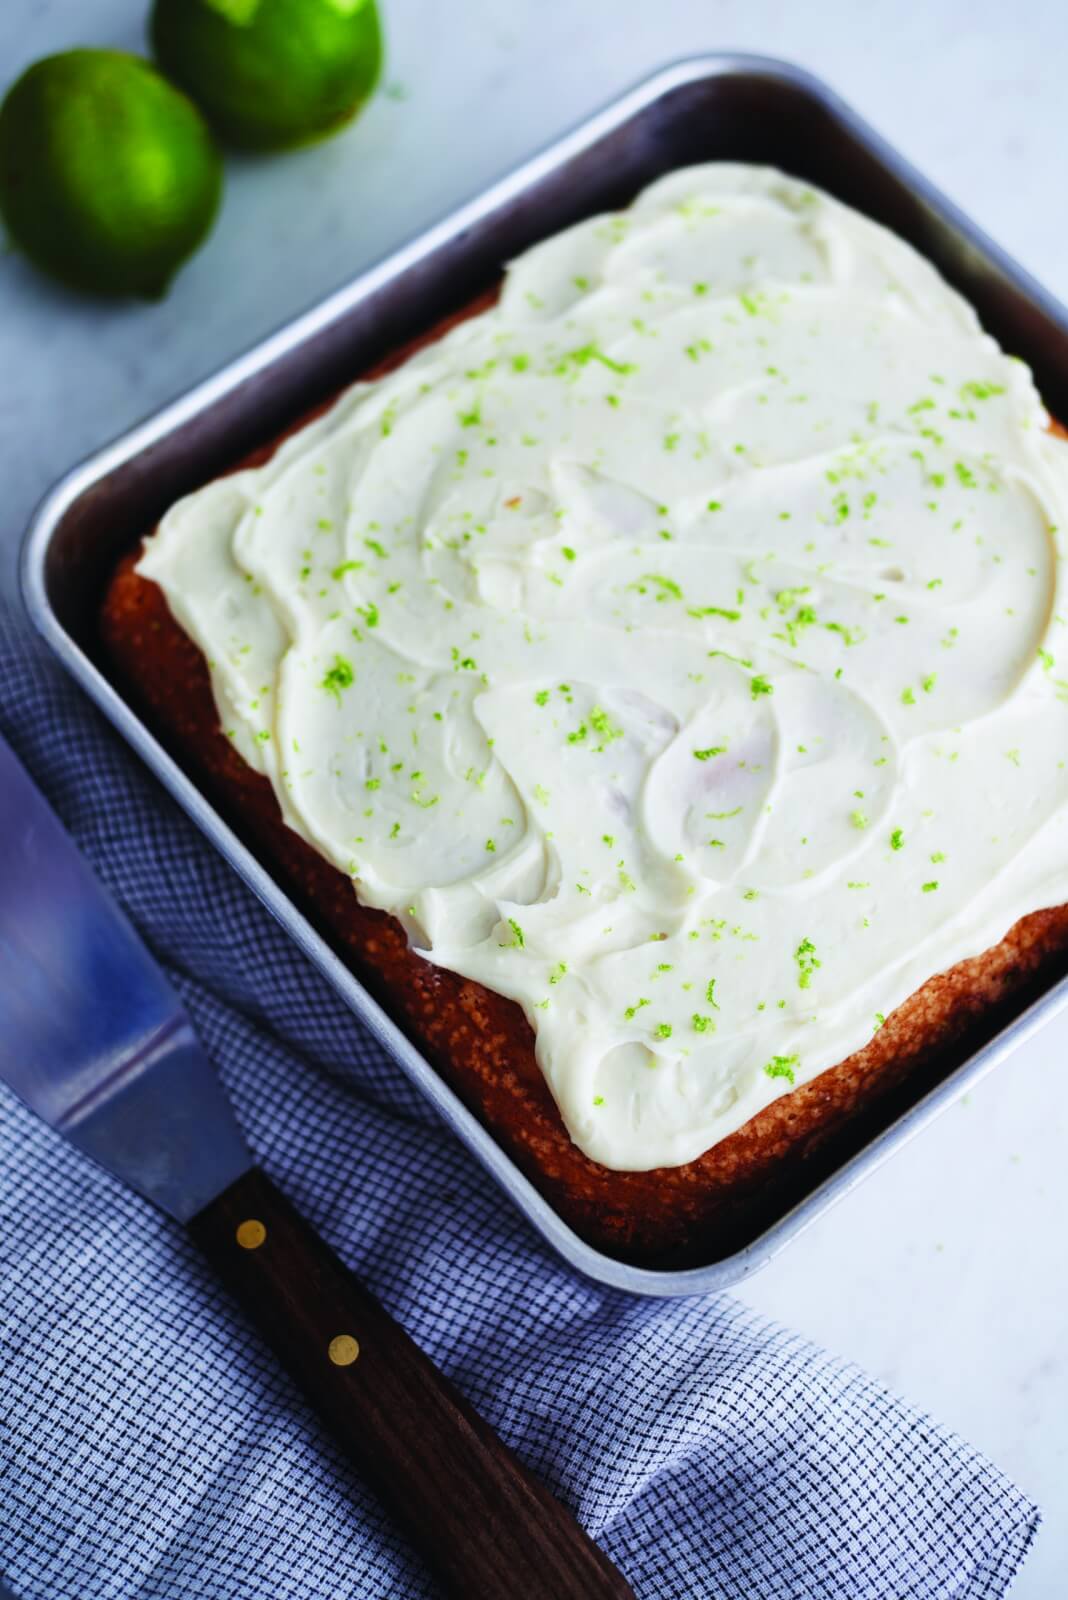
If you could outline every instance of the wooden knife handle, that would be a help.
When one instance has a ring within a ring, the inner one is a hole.
[[[325,1424],[455,1596],[475,1600],[635,1600],[630,1586],[559,1501],[524,1469],[501,1440],[307,1224],[259,1168],[252,1168],[190,1221],[190,1232],[242,1303]]]

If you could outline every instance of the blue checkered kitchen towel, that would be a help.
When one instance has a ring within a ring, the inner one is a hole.
[[[263,1165],[533,1470],[552,1486],[648,1600],[988,1600],[1004,1594],[1038,1527],[1035,1507],[969,1447],[847,1365],[727,1298],[665,1302],[638,1299],[585,1282],[556,1259],[425,1105],[271,918],[13,618],[0,613],[0,726],[181,991]],[[0,1573],[20,1600],[424,1600],[438,1590],[215,1281],[182,1230],[65,1145],[3,1090],[0,1100]]]

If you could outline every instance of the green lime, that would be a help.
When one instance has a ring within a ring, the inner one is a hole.
[[[155,0],[151,23],[152,46],[163,70],[192,95],[221,134],[234,145],[263,150],[297,145],[327,135],[352,118],[370,94],[381,67],[382,40],[375,0]]]
[[[207,235],[220,202],[222,163],[199,110],[144,60],[125,53],[83,49],[48,57],[30,67],[13,85],[0,108],[0,211],[13,240],[38,266],[76,288],[114,295],[162,296],[175,272]]]

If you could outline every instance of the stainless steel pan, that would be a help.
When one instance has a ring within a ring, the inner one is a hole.
[[[713,158],[769,162],[820,185],[910,239],[970,299],[1001,344],[1030,363],[1050,410],[1068,418],[1068,314],[818,80],[788,65],[749,56],[711,55],[671,65],[634,88],[448,217],[74,470],[46,497],[26,535],[22,566],[23,593],[31,617],[70,672],[291,934],[297,943],[535,1226],[572,1265],[593,1278],[643,1294],[674,1295],[721,1290],[756,1270],[1068,1001],[1068,979],[1057,983],[939,1081],[917,1080],[834,1166],[813,1162],[807,1191],[794,1196],[745,1246],[687,1270],[655,1271],[625,1264],[587,1245],[562,1221],[406,1038],[139,719],[111,679],[97,642],[94,618],[116,561],[179,495],[206,481],[398,345],[495,282],[506,262],[535,241],[588,214],[627,203],[642,186],[672,168]]]

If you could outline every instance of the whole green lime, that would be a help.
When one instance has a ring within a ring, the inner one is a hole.
[[[369,96],[380,71],[383,43],[375,0],[155,0],[150,33],[156,57],[164,71],[192,95],[224,138],[236,145],[259,150],[295,146],[327,135],[352,118]]]
[[[111,295],[162,296],[177,269],[198,247],[211,227],[221,196],[222,168],[211,134],[197,108],[143,59],[115,51],[79,49],[43,59],[28,69],[11,88],[0,107],[0,213],[15,244],[41,268],[76,288]]]

